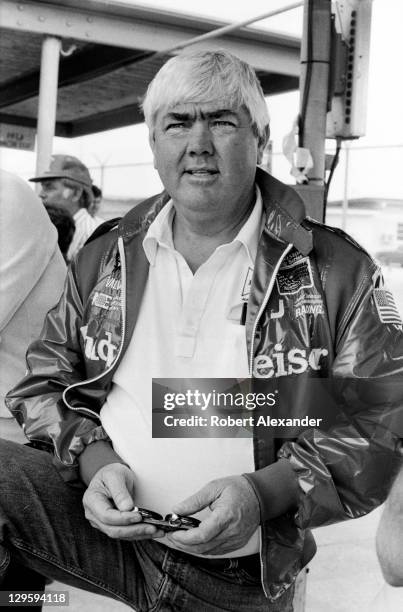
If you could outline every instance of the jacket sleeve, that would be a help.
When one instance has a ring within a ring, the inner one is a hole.
[[[67,407],[62,398],[63,392],[68,386],[86,379],[85,370],[80,342],[80,331],[83,309],[82,301],[77,287],[75,262],[73,262],[67,276],[65,289],[57,306],[49,312],[39,340],[32,343],[27,352],[27,372],[22,381],[7,394],[6,404],[23,429],[33,446],[54,452],[56,465],[66,481],[74,481],[78,479],[78,470],[77,457],[87,445],[95,441],[109,439],[96,416],[79,409],[73,410]]]
[[[297,524],[300,528],[315,527],[364,515],[383,502],[386,497],[393,478],[401,462],[401,440],[403,433],[403,334],[401,321],[390,293],[379,285],[379,275],[373,283],[363,282],[357,289],[341,322],[330,384],[336,397],[339,411],[339,422],[327,430],[307,429],[296,441],[283,444],[278,457],[288,459],[298,479],[299,489]]]

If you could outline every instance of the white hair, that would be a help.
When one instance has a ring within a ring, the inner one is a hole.
[[[179,104],[188,103],[203,103],[217,100],[224,101],[234,107],[246,109],[252,122],[252,127],[259,141],[259,146],[264,146],[268,140],[269,132],[269,116],[263,92],[254,70],[251,66],[230,53],[223,50],[214,51],[196,50],[172,58],[165,63],[156,75],[148,87],[142,106],[147,125],[152,135],[157,114],[162,108],[171,108]]]

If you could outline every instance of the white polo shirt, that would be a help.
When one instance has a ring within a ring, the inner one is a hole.
[[[193,274],[182,255],[175,250],[172,235],[172,222],[175,212],[171,201],[164,207],[151,225],[143,242],[143,247],[150,264],[149,274],[136,326],[128,348],[113,378],[113,386],[101,411],[102,424],[112,441],[116,451],[133,470],[136,476],[136,505],[164,514],[171,512],[174,504],[194,493],[212,479],[254,471],[252,438],[152,438],[151,378],[245,378],[249,377],[245,329],[240,323],[243,303],[247,301],[261,227],[262,213],[262,199],[257,191],[256,203],[248,219],[232,242],[218,247],[205,263]],[[224,556],[239,556],[259,552],[259,530],[257,530],[245,547]],[[200,519],[211,510],[207,509],[196,516]],[[165,539],[160,541],[172,545]]]

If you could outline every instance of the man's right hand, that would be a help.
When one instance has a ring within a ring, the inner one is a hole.
[[[114,539],[135,540],[163,537],[164,532],[151,525],[143,523],[139,513],[133,511],[134,505],[133,501],[135,485],[135,475],[129,467],[121,463],[111,463],[99,469],[92,479],[83,497],[83,503],[86,517],[92,526]]]

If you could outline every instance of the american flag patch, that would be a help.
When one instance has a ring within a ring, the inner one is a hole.
[[[402,325],[403,323],[400,315],[395,303],[393,296],[390,291],[383,289],[374,289],[374,297],[375,303],[379,317],[381,322],[387,324]]]

